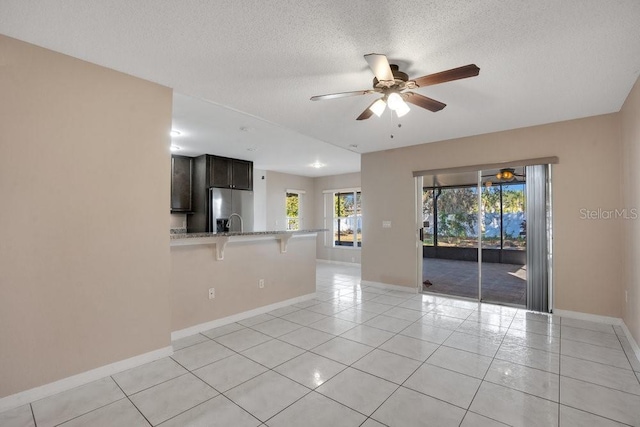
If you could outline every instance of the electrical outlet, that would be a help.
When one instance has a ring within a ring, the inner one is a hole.
[[[209,299],[214,299],[215,297],[215,288],[209,288]]]
[[[382,228],[391,228],[391,221],[385,220],[382,223]]]
[[[264,288],[264,279],[259,279],[259,283],[258,284],[259,288],[262,288],[260,289]]]

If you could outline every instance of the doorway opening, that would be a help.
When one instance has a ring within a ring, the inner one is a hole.
[[[494,169],[476,172],[452,173],[422,177],[421,199],[422,219],[421,229],[422,257],[422,291],[508,305],[523,307],[527,305],[527,280],[526,167]]]

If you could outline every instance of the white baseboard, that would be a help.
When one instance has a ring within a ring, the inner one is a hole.
[[[553,312],[554,315],[558,315],[562,317],[572,318],[573,319],[589,321],[599,323],[614,325],[622,325],[623,323],[622,319],[620,318],[598,315],[572,311],[566,310],[562,310],[554,309]]]
[[[91,382],[159,359],[173,355],[173,347],[169,346],[136,356],[78,374],[47,384],[8,396],[0,399],[0,413],[35,401]]]
[[[189,327],[181,330],[175,331],[171,333],[171,339],[172,341],[206,331],[210,329],[222,326],[272,311],[276,309],[312,299],[316,296],[315,292],[305,295],[268,305],[222,318]]]
[[[639,362],[640,360],[640,348],[628,328],[624,322],[623,321],[620,325],[626,337],[630,344],[635,355]]]
[[[316,262],[320,263],[337,265],[352,266],[361,266],[361,264],[359,263],[351,262],[347,262],[330,260],[320,259],[316,259]]]
[[[361,285],[374,287],[383,289],[399,291],[417,294],[418,290],[414,287],[409,287],[396,285],[370,281],[361,280]]]
[[[621,327],[637,359],[640,361],[640,348],[624,322],[623,319],[619,318],[592,314],[563,310],[554,310],[553,314],[563,317],[589,321],[599,323],[612,325]]]

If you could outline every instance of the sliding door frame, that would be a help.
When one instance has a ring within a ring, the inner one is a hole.
[[[434,175],[448,173],[477,172],[477,176],[478,228],[478,298],[455,297],[483,303],[482,294],[482,234],[481,230],[482,216],[482,170],[499,168],[503,167],[524,166],[539,164],[547,165],[547,180],[546,184],[547,198],[547,218],[548,222],[547,239],[548,246],[547,250],[548,256],[548,311],[553,313],[554,301],[553,236],[553,210],[552,177],[552,165],[559,162],[558,157],[548,157],[490,164],[417,171],[413,172],[415,187],[415,217],[417,270],[416,287],[419,293],[424,293],[423,288],[423,242],[421,238],[421,231],[423,227],[422,195],[423,191],[423,176]],[[443,295],[433,292],[426,291],[426,293],[436,295]],[[529,281],[527,277],[527,290],[529,287]],[[509,306],[509,304],[499,304]]]

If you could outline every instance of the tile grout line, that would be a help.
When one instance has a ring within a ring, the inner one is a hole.
[[[561,403],[561,394],[562,382],[561,380],[563,376],[562,373],[562,356],[571,357],[580,360],[584,360],[590,362],[621,369],[612,365],[602,363],[588,360],[571,356],[563,355],[562,352],[562,325],[564,318],[560,316],[560,342],[559,346],[560,348],[559,357],[560,355],[559,374],[558,372],[559,379],[558,402],[559,402],[558,415],[558,425],[560,425],[561,419],[561,413],[560,411],[563,406],[569,407],[574,409],[580,411],[618,423],[625,425],[619,421],[612,419],[603,415],[588,411],[584,409],[578,408],[568,405]],[[564,376],[566,378],[570,378],[579,381],[581,381],[624,393],[623,391],[614,389],[587,381],[575,378]],[[626,393],[632,395],[634,394]],[[614,331],[615,334],[615,328]]]
[[[403,387],[407,380],[417,372],[421,367],[425,365],[430,357],[441,347],[444,342],[440,344],[435,344],[439,346],[422,362],[420,364],[401,384],[385,399],[381,403],[372,413],[372,415],[386,403],[399,389]],[[425,394],[407,387],[407,389],[440,401],[444,402],[453,406],[457,406],[436,397]],[[397,332],[395,336],[400,335],[400,333],[421,320],[423,316],[422,317],[398,332]]]
[[[112,375],[111,377],[112,381],[113,381],[125,396],[125,397],[142,416],[145,420],[150,426],[154,426],[153,425],[150,421],[135,404],[124,391],[122,388],[113,377]]]
[[[34,423],[34,427],[37,427],[37,423],[36,421],[34,412],[32,403],[29,403],[30,408],[32,417]]]
[[[506,332],[493,356],[491,361],[485,372],[480,384],[475,392],[473,397],[470,402],[464,417],[466,417],[482,385],[486,380],[486,377],[493,364],[496,359],[495,357],[503,344],[506,336]],[[514,316],[509,324],[509,326],[507,329],[507,333],[509,328],[515,319],[515,314]],[[485,415],[481,415],[498,422],[503,422],[490,417]],[[482,302],[479,302],[481,307]],[[488,381],[487,381],[487,382],[492,383]]]
[[[624,345],[622,345],[622,341],[620,336],[619,336],[617,331],[616,331],[614,327],[614,332],[621,346],[629,364],[634,375],[639,382],[640,384],[640,379],[639,381],[636,374],[635,376],[635,372],[633,364],[631,361],[630,356],[626,353],[628,352],[624,349]],[[635,358],[635,353],[631,355]]]
[[[329,379],[319,386],[313,389],[308,393],[303,396],[282,410],[278,414],[297,402],[309,394],[314,392],[337,403],[338,404],[358,413],[362,414],[365,418],[364,422],[368,421],[366,420],[372,417],[363,413],[347,405],[321,393],[317,391],[320,386],[330,381],[341,373],[345,371],[349,368],[363,372],[368,375],[371,375],[382,380],[389,382],[394,385],[394,383],[385,379],[372,374],[367,372],[361,371],[360,369],[353,367],[353,365],[371,353],[380,347],[372,347],[362,343],[356,341],[352,341],[362,345],[366,345],[372,349],[349,365],[343,365],[346,367],[334,375]],[[376,411],[395,391],[401,387],[399,385],[381,404],[381,405],[376,408],[372,413]],[[318,345],[307,351],[308,352],[317,355],[321,357],[326,357],[310,351],[312,350],[324,344],[324,343]],[[328,359],[341,364],[343,363],[330,358]],[[341,335],[335,336],[330,340],[326,342],[328,342],[340,336]],[[278,415],[275,413],[270,419]],[[276,371],[273,371],[277,374],[282,375]],[[275,366],[277,367],[285,363],[284,361],[282,364]],[[390,337],[385,343],[389,340],[394,337]],[[291,380],[299,384],[296,380]],[[398,335],[397,331],[394,336]],[[343,332],[344,333],[348,332],[348,330]],[[408,328],[411,324],[407,326]],[[349,340],[346,338],[342,338],[345,339]],[[379,313],[379,315],[383,313]],[[376,317],[378,316],[374,316],[374,318]],[[407,328],[401,329],[403,330]],[[284,376],[287,378],[289,377]],[[330,316],[333,317],[335,316]],[[388,332],[390,331],[385,331]]]
[[[299,382],[284,375],[274,370],[278,367],[306,353],[310,353],[322,357],[326,357],[310,351],[340,336],[338,335],[330,334],[335,336],[329,340],[314,347],[308,350],[302,348],[297,346],[296,347],[305,351],[303,353],[285,361],[277,365],[272,368],[265,367],[269,370],[264,373],[270,371],[274,372],[276,375],[280,375],[308,389],[310,391],[304,394],[299,398],[294,401],[263,422],[270,420],[290,407],[310,394],[315,392],[316,393],[337,403],[338,404],[365,416],[365,423],[368,416],[342,403],[335,400],[330,397],[316,391],[320,386],[316,387],[312,389],[303,384],[299,383]],[[328,359],[338,363],[346,367],[334,375],[329,379],[322,384],[324,384],[328,382],[347,369],[352,365],[346,365],[333,359],[327,358]],[[294,344],[287,343],[278,339],[280,337],[274,337],[273,339],[290,345]],[[360,358],[364,357],[376,348],[372,348],[372,349]],[[301,327],[310,327],[310,325],[303,326]],[[335,316],[326,316],[333,318]],[[237,386],[231,389],[238,387],[240,384]],[[310,329],[318,330],[314,328]],[[326,331],[320,331],[326,333]],[[286,318],[282,320],[287,320]],[[226,395],[224,396],[229,398]],[[345,331],[345,333],[349,331]],[[259,364],[259,362],[255,362]],[[265,373],[259,374],[261,375]],[[250,380],[244,381],[246,382]],[[320,319],[323,320],[325,319]],[[300,329],[302,328],[297,328]],[[282,334],[285,335],[287,334]],[[265,365],[260,365],[263,366]],[[231,400],[233,399],[228,399]]]
[[[192,371],[187,368],[178,362],[178,361],[173,360],[177,363],[191,374],[211,388],[217,392],[218,392],[218,395],[213,397],[190,408],[162,422],[163,423],[177,416],[211,400],[219,396],[223,396],[244,411],[248,413],[257,420],[262,423],[262,421],[256,417],[251,413],[239,405],[234,401],[225,395],[225,394],[206,382]],[[235,353],[219,360],[195,369],[194,370],[200,369],[204,367],[233,356],[238,355],[243,356],[239,353],[238,353],[231,349],[220,344],[222,346],[226,348]],[[253,379],[262,374],[262,373],[244,381],[236,386],[232,387],[232,389],[245,383]]]
[[[218,392],[223,396],[248,413],[262,423],[266,423],[266,422],[296,403],[301,400],[308,395],[313,392],[315,392],[319,394],[336,402],[336,403],[346,407],[356,412],[360,413],[360,412],[340,402],[334,400],[327,396],[316,391],[319,386],[313,389],[311,389],[305,385],[300,383],[297,381],[290,378],[285,375],[281,374],[274,369],[306,353],[317,354],[312,352],[311,350],[320,346],[325,343],[321,343],[311,349],[307,350],[297,346],[294,347],[300,348],[304,352],[300,354],[277,365],[272,368],[268,368],[270,367],[264,365],[259,362],[249,358],[248,359],[255,363],[260,365],[267,369],[267,371],[261,373],[236,385],[228,390],[224,392]],[[304,394],[293,402],[266,420],[264,422],[251,413],[247,410],[239,405],[232,399],[228,397],[225,393],[238,387],[245,383],[254,379],[261,375],[272,370],[273,374],[280,375],[304,387],[310,391]],[[342,363],[329,358],[328,359],[338,363],[346,367],[331,377],[333,378],[341,373],[350,367],[350,365],[345,365]],[[226,348],[243,357],[248,357],[228,347],[227,347],[220,343],[218,343]],[[276,337],[269,337],[273,340],[277,340],[286,344],[293,345],[280,340]],[[245,351],[265,343],[261,343],[256,345],[257,346],[250,347],[244,350]],[[334,337],[327,341],[327,342],[339,337],[334,335]],[[242,325],[246,328],[251,329],[253,328]],[[366,415],[361,413],[364,417],[369,418]],[[373,349],[366,354],[368,354],[376,348],[371,348]],[[201,381],[205,382],[204,381],[198,377]],[[204,382],[209,386],[209,383]],[[302,327],[306,327],[303,324]],[[215,363],[218,361],[213,362],[211,363]],[[188,410],[193,409],[192,407]],[[367,356],[365,354],[363,357]],[[325,356],[317,355],[323,357]],[[197,377],[194,373],[193,375]],[[328,379],[325,383],[329,381]],[[186,367],[184,368],[189,370]],[[260,333],[262,332],[256,331]],[[188,371],[192,373],[194,372]],[[205,365],[203,366],[209,366]],[[282,319],[285,320],[287,319]],[[260,322],[263,323],[265,322]],[[294,323],[296,322],[291,322]],[[256,325],[251,325],[254,326]],[[297,328],[300,329],[302,328]],[[236,332],[238,331],[233,331]],[[282,334],[285,335],[287,334]],[[230,357],[232,356],[227,356]],[[224,359],[219,359],[222,360]],[[199,369],[201,368],[196,368]]]
[[[563,407],[571,408],[577,411],[586,413],[592,415],[596,417],[605,419],[621,425],[630,427],[634,427],[634,426],[611,418],[606,416],[591,412],[587,410],[564,404],[560,404],[560,407],[565,406]]]
[[[348,365],[342,370],[331,378],[335,378],[335,376],[339,375],[340,372],[344,372],[346,369],[350,367],[354,369],[359,370],[359,369],[353,367],[353,364],[357,363],[360,360],[365,357],[372,352],[377,348],[379,348],[379,346],[375,347],[372,347],[372,349],[361,357],[355,361],[350,365]],[[334,338],[332,338],[332,340],[338,337],[359,325],[363,325],[365,323],[360,323],[346,331],[345,330],[342,334],[334,336]],[[311,350],[318,347],[322,345],[323,344],[319,344],[319,345],[312,348],[306,351],[316,355],[318,353],[313,353]],[[354,409],[349,407],[349,406],[343,404],[343,403],[335,401],[337,403],[348,408],[352,410],[354,410]],[[338,312],[337,312],[330,315],[327,317],[331,317],[335,319],[335,314],[340,313]],[[368,320],[368,321],[379,316],[380,315],[384,313],[377,313],[373,318]],[[412,324],[417,322],[424,316],[421,316],[421,318],[406,326],[408,327]],[[365,421],[366,423],[366,419],[370,418],[371,417],[364,414],[361,414],[366,417]],[[398,305],[394,306],[392,306],[389,310],[385,311],[385,313],[389,311],[394,307],[397,307]],[[394,332],[394,336],[398,336],[398,332]],[[305,396],[309,394],[307,393],[299,399],[298,400],[302,399]],[[281,364],[276,366],[276,367],[281,365],[287,362],[288,361],[286,361]],[[356,307],[354,306],[350,307],[345,309],[345,310],[351,308]],[[389,339],[385,341],[385,342],[392,338],[394,337],[390,337]],[[356,341],[353,341],[360,344],[363,344]],[[339,299],[339,297],[337,297],[333,299]],[[307,327],[310,327],[312,325],[307,325]],[[274,339],[278,339],[278,337],[274,337]],[[325,356],[318,355],[318,356],[323,357]],[[406,327],[402,329],[402,330],[406,329]],[[365,373],[370,375],[372,375],[369,373]],[[312,389],[312,391],[315,391],[315,389]],[[380,379],[385,380],[386,382],[386,380],[382,378]],[[345,339],[349,339],[347,338],[342,338]],[[375,376],[378,378],[380,378],[380,377]],[[327,331],[323,331],[321,332],[325,332]],[[385,332],[389,332],[391,331],[387,331]],[[329,381],[331,380],[327,380],[327,382]],[[399,387],[395,389],[397,390]],[[328,397],[328,398],[330,397],[326,396],[324,397]],[[332,400],[334,399],[329,398]],[[365,372],[363,371],[361,371],[361,372]],[[328,299],[327,302],[329,301]],[[314,329],[316,328],[311,328]],[[317,391],[315,392],[318,393]],[[296,402],[292,403],[293,404]],[[355,411],[358,412],[360,411]],[[278,414],[274,415],[275,416]],[[309,311],[311,311],[310,309]],[[344,311],[343,309],[342,311]],[[338,317],[337,319],[339,319]],[[285,318],[284,320],[286,320]],[[315,321],[314,323],[316,323]],[[377,327],[376,329],[378,329]],[[284,333],[283,335],[285,335]],[[330,339],[329,341],[331,341]],[[273,370],[272,368],[271,370]],[[317,389],[317,387],[315,388]],[[395,391],[394,392],[395,394]],[[385,400],[386,402],[386,399]],[[376,409],[377,411],[377,408]],[[374,411],[375,413],[375,410]]]
[[[68,422],[86,415],[106,407],[110,405],[125,399],[126,398],[126,394],[125,397],[122,397],[114,401],[88,411],[78,415],[72,417],[56,424],[55,425],[55,426],[59,426],[64,424]]]

